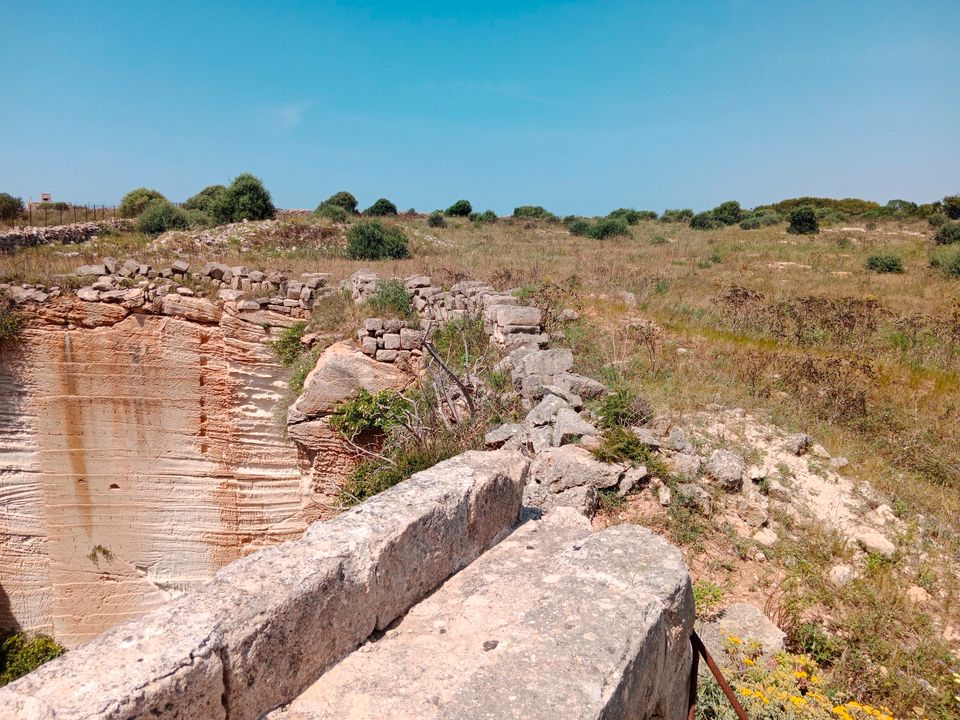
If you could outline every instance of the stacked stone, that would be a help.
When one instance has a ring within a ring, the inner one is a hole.
[[[380,362],[395,363],[400,367],[413,368],[421,363],[424,331],[403,320],[393,319],[370,318],[365,320],[363,326],[358,332],[358,338],[362,352]]]
[[[11,231],[0,234],[0,252],[12,252],[20,248],[53,243],[66,244],[73,244],[87,241],[107,231],[132,231],[135,225],[133,220],[125,219],[112,219],[101,221],[76,223],[64,225],[45,227],[31,227],[17,228]]]

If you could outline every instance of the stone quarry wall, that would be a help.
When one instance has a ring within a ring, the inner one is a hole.
[[[304,457],[278,430],[273,413],[285,390],[286,374],[268,344],[274,335],[260,323],[291,324],[291,316],[266,310],[242,313],[231,303],[215,304],[204,299],[171,294],[146,302],[141,294],[134,302],[81,301],[72,296],[48,297],[41,303],[30,303],[29,319],[16,348],[0,352],[0,586],[0,624],[1,628],[46,631],[70,648],[125,619],[139,615],[203,581],[226,564],[258,548],[299,536],[322,512],[301,468]]]

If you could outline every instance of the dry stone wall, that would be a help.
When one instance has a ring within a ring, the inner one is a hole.
[[[22,248],[45,244],[72,244],[88,241],[106,232],[113,231],[118,232],[133,231],[136,222],[128,219],[111,219],[106,220],[45,227],[27,227],[19,228],[0,234],[0,252],[9,253]]]

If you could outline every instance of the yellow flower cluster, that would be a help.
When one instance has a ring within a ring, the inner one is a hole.
[[[738,694],[749,716],[761,720],[897,720],[889,708],[872,706],[854,701],[838,704],[825,694],[817,663],[807,656],[782,653],[773,658],[763,656],[759,644],[747,643],[735,636],[729,636],[725,642],[728,678]],[[960,675],[956,680],[960,686]]]

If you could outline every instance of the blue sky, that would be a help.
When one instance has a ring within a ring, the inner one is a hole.
[[[501,2],[274,2],[136,3],[16,2],[1,0],[0,66],[6,69],[0,93],[0,190],[27,197],[49,189],[62,201],[114,203],[133,186],[153,186],[175,201],[248,170],[262,177],[280,207],[310,207],[337,190],[350,189],[364,206],[385,195],[402,208],[434,209],[466,196],[477,207],[506,213],[519,204],[541,204],[558,213],[598,214],[619,206],[707,208],[730,198],[749,206],[801,194],[929,201],[960,190],[960,2],[792,2],[733,0],[722,2]]]

